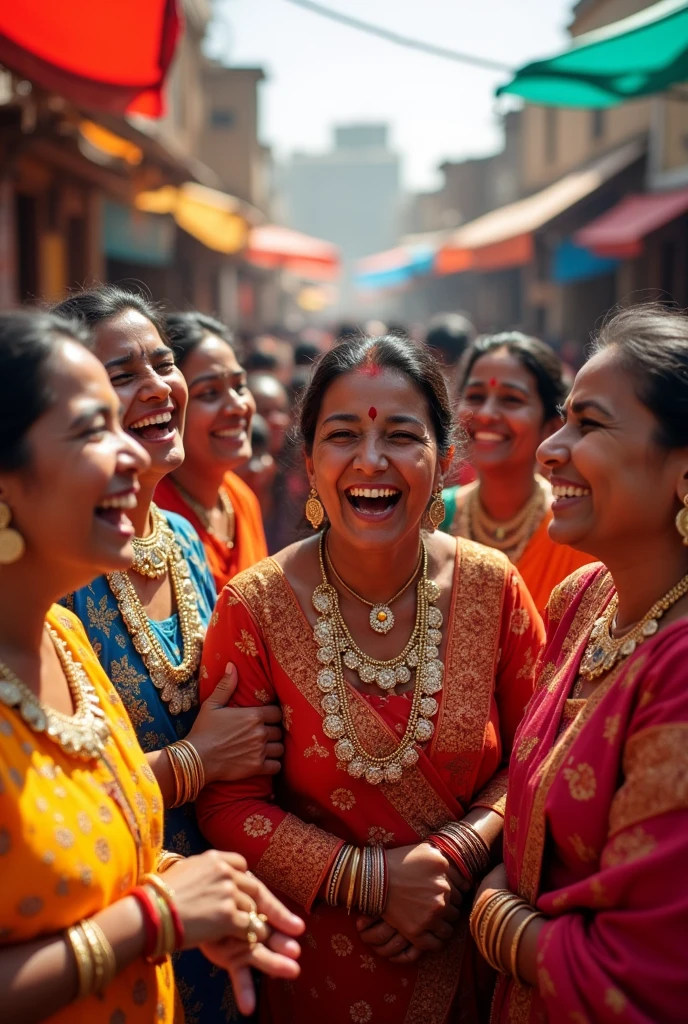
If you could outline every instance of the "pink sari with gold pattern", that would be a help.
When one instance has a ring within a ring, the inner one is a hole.
[[[688,618],[668,626],[605,677],[587,702],[569,699],[593,624],[615,591],[609,573],[598,565],[580,569],[554,591],[548,608],[548,639],[537,689],[516,737],[511,763],[505,822],[505,859],[510,887],[550,917],[539,938],[537,990],[500,979],[491,1019],[502,1024],[561,1024],[683,1024],[688,1016]]]
[[[357,935],[355,915],[315,900],[342,841],[396,847],[416,843],[447,821],[460,819],[471,806],[489,806],[502,813],[506,789],[505,763],[526,704],[532,694],[535,663],[543,640],[542,623],[518,574],[501,553],[463,541],[458,545],[453,589],[444,642],[445,680],[433,739],[400,783],[375,787],[339,768],[331,741],[323,735],[314,633],[280,567],[271,558],[234,578],[221,594],[206,639],[201,677],[203,699],[212,691],[229,660],[236,662],[240,679],[233,703],[243,706],[280,702],[286,738],[282,772],[274,781],[266,775],[235,783],[213,784],[205,788],[197,805],[200,825],[213,845],[242,853],[258,876],[307,918],[299,979],[292,984],[266,979],[262,989],[263,1019],[280,1024],[320,1020],[335,1024],[441,1024],[447,1020],[477,1021],[476,972],[482,971],[467,940],[466,915],[448,945],[439,953],[424,956],[417,965],[401,966],[375,956]],[[405,728],[411,702],[406,695],[367,697],[352,689],[352,709],[358,732],[369,751],[380,756],[390,751]]]

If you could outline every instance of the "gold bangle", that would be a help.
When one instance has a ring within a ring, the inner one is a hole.
[[[334,890],[332,898],[332,906],[338,906],[339,893],[346,869],[346,868],[352,857],[354,850],[354,846],[349,844],[346,848],[346,851],[343,858],[340,872],[334,884]]]
[[[148,873],[141,876],[139,884],[144,885],[148,885],[152,887],[166,903],[174,905],[174,894],[172,890],[162,878],[156,873]]]
[[[66,931],[66,936],[76,962],[79,982],[78,997],[83,998],[91,994],[93,990],[94,972],[94,966],[89,944],[85,938],[79,925],[72,925]]]
[[[161,850],[158,859],[157,868],[157,872],[161,874],[174,864],[185,859],[182,855],[166,850]]]
[[[205,786],[205,772],[203,762],[195,746],[187,739],[179,741],[179,746],[187,752],[190,758],[193,767],[192,771],[196,788],[192,798],[194,801]]]
[[[528,925],[533,919],[542,915],[537,911],[532,911],[521,923],[518,927],[512,940],[510,952],[510,966],[512,976],[517,983],[522,986],[525,984],[518,973],[518,954],[521,940],[524,932]]]
[[[169,761],[171,765],[175,782],[175,795],[174,800],[170,806],[173,808],[179,807],[185,802],[184,797],[185,792],[184,779],[177,755],[177,750],[175,744],[170,744],[164,748],[168,756]]]
[[[338,890],[343,870],[346,863],[352,847],[344,843],[338,851],[327,878],[325,893],[326,902],[332,906],[336,906],[335,894]]]
[[[146,958],[149,962],[156,963],[169,956],[174,952],[176,945],[173,919],[168,902],[152,885],[146,883],[144,887],[155,904],[159,914],[161,923],[155,950],[151,956]]]
[[[501,948],[504,936],[509,922],[518,911],[524,907],[528,906],[525,901],[516,896],[512,905],[507,905],[502,912],[498,921],[493,927],[489,942],[491,958],[492,962],[496,969],[505,974],[509,973],[508,967],[504,966],[504,962],[501,957]]]
[[[347,913],[350,914],[353,904],[358,873],[359,865],[361,858],[361,850],[358,848],[354,848],[350,879],[346,905]]]
[[[100,927],[93,920],[85,919],[79,923],[89,947],[94,968],[93,986],[92,991],[96,996],[100,996],[110,984],[115,976],[117,969],[115,955],[111,945]]]
[[[478,947],[485,960],[494,968],[497,969],[493,961],[491,960],[488,948],[488,939],[495,917],[505,905],[511,902],[513,894],[505,892],[499,892],[486,910],[481,920],[478,939]]]

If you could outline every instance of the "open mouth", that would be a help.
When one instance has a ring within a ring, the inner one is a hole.
[[[137,492],[134,488],[119,494],[106,497],[95,509],[95,514],[98,519],[113,528],[124,536],[133,536],[135,532],[134,526],[126,513],[136,508],[137,504]]]
[[[173,423],[174,409],[169,408],[156,413],[143,417],[128,426],[128,430],[134,434],[139,440],[146,442],[162,442],[171,440],[175,434]]]
[[[345,491],[346,498],[352,507],[360,514],[371,517],[383,516],[392,512],[401,498],[401,492],[398,488],[388,487],[369,488],[353,487]]]
[[[246,436],[247,432],[247,425],[245,421],[238,425],[231,427],[225,427],[211,432],[211,437],[222,440],[235,441],[243,440]]]
[[[591,488],[568,482],[559,482],[557,483],[551,482],[553,498],[552,508],[552,512],[561,511],[576,504],[591,495]]]
[[[472,434],[473,441],[479,444],[494,444],[509,440],[504,434],[502,434],[492,431],[474,431]]]

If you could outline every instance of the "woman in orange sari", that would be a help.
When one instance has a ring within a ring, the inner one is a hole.
[[[441,485],[452,455],[452,411],[442,374],[431,355],[400,337],[348,340],[320,359],[302,405],[301,426],[312,493],[305,511],[317,533],[234,578],[220,596],[204,647],[202,687],[209,690],[229,657],[236,661],[240,681],[234,698],[240,706],[279,701],[285,729],[283,768],[275,787],[263,778],[206,787],[198,804],[199,823],[212,843],[241,850],[255,873],[308,915],[301,981],[285,986],[267,984],[261,991],[265,1018],[278,1024],[318,1018],[334,1024],[411,1021],[442,1024],[460,1010],[467,1022],[479,1019],[481,971],[475,972],[462,897],[486,870],[492,845],[500,837],[506,780],[503,766],[532,687],[542,636],[541,621],[517,572],[501,553],[433,531],[442,518]]]
[[[443,496],[449,510],[442,528],[457,536],[464,536],[504,551],[518,569],[541,615],[553,588],[577,568],[593,559],[567,545],[554,544],[549,537],[552,496],[548,481],[534,472],[537,446],[559,425],[559,408],[567,393],[563,364],[550,348],[539,340],[515,332],[479,338],[468,351],[462,369],[459,415],[470,441],[467,457],[477,472],[478,480],[465,486],[446,489]]]
[[[255,411],[255,403],[246,383],[246,374],[238,362],[232,344],[232,335],[224,324],[198,312],[168,314],[165,324],[166,334],[189,390],[184,437],[185,458],[183,464],[160,482],[154,495],[157,506],[181,515],[189,521],[201,538],[218,592],[233,576],[266,557],[267,549],[260,507],[255,495],[233,470],[251,457],[251,421]]]
[[[537,690],[518,733],[511,762],[504,839],[505,863],[489,875],[477,900],[471,923],[484,952],[506,973],[497,990],[492,1020],[501,1024],[572,1021],[578,1024],[682,1024],[688,999],[688,881],[688,555],[688,318],[678,313],[642,306],[619,313],[604,326],[592,360],[579,372],[567,405],[565,425],[542,445],[537,456],[550,473],[555,497],[551,538],[595,553],[607,564],[581,568],[554,591],[548,607],[548,636]]]
[[[168,1024],[180,1020],[169,953],[198,946],[220,968],[230,971],[240,1006],[249,1013],[254,1005],[250,966],[294,978],[298,948],[289,937],[302,927],[246,870],[242,857],[213,851],[185,860],[162,852],[162,795],[119,697],[99,665],[78,618],[53,602],[63,593],[85,585],[95,574],[125,567],[131,560],[134,528],[127,512],[136,506],[139,472],[146,468],[148,456],[119,424],[119,403],[101,363],[84,347],[85,334],[71,323],[46,313],[0,313],[0,866],[0,1013],[4,1024],[29,1024],[46,1020],[68,1024]],[[281,932],[272,933],[254,913],[256,905]]]

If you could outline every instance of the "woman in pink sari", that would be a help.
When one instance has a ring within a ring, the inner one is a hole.
[[[619,312],[603,329],[593,357],[577,376],[561,429],[542,444],[537,457],[550,473],[554,492],[552,539],[596,554],[606,565],[583,567],[556,588],[548,604],[548,635],[536,692],[516,735],[511,761],[504,833],[504,863],[487,876],[476,898],[471,923],[480,951],[503,971],[493,1006],[493,1022],[677,1024],[687,1019],[688,983],[688,613],[688,317],[651,307]],[[584,493],[568,497],[571,486]]]

